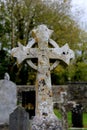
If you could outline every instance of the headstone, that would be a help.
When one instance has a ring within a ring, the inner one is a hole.
[[[6,79],[2,80],[0,80],[0,124],[9,124],[9,118],[10,112],[11,114],[16,107],[17,99],[16,85],[12,82]]]
[[[81,104],[75,104],[72,109],[72,125],[73,127],[82,128],[83,126],[83,108]]]
[[[66,91],[62,91],[61,93],[60,91],[60,103],[59,103],[61,115],[62,115],[62,122],[63,130],[68,130],[68,124],[67,111],[66,109],[67,105],[67,92]]]
[[[61,128],[60,122],[54,114],[53,107],[53,96],[52,91],[51,78],[50,71],[56,67],[59,63],[61,60],[67,64],[69,64],[70,59],[74,58],[74,52],[69,48],[68,44],[67,44],[60,48],[57,43],[53,41],[50,37],[53,31],[53,30],[48,29],[46,25],[41,25],[36,28],[32,30],[32,38],[27,45],[28,46],[24,46],[21,44],[19,44],[18,47],[12,49],[12,50],[11,54],[15,57],[16,57],[19,64],[26,59],[27,63],[32,67],[37,70],[36,85],[36,112],[35,117],[33,120],[32,126],[32,130],[54,130],[60,130]],[[38,60],[38,66],[35,65],[31,60],[31,58],[37,58]],[[55,59],[55,61],[53,65],[51,67],[50,60],[51,59]],[[32,45],[37,44],[37,46],[35,49]],[[48,46],[49,43],[52,47],[53,48],[49,48],[49,44]]]
[[[29,130],[29,115],[25,110],[23,107],[19,106],[13,111],[15,112],[11,113],[9,121],[9,130]]]

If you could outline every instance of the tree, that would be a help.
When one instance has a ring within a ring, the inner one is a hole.
[[[2,18],[0,20],[0,36],[1,34],[0,42],[2,46],[2,51],[4,47],[6,51],[7,49],[7,53],[10,51],[8,50],[16,46],[17,46],[18,42],[20,42],[24,45],[26,45],[27,44],[30,37],[31,37],[30,32],[34,26],[40,25],[41,24],[45,24],[50,28],[54,30],[52,37],[59,45],[60,46],[65,45],[63,44],[68,43],[72,49],[76,49],[76,45],[78,48],[78,43],[82,43],[82,41],[81,39],[83,34],[79,27],[73,19],[71,18],[68,10],[70,9],[70,2],[69,0],[61,2],[59,1],[56,3],[49,3],[39,0],[33,1],[35,0],[8,0],[6,1],[1,3],[1,7],[0,9]],[[16,74],[17,79],[13,78],[12,80],[16,79],[15,80],[18,84],[21,83],[22,83],[22,81],[20,77],[20,72],[22,75],[22,71],[26,70],[26,62],[23,63],[25,64],[23,67],[23,64],[18,67],[15,60],[10,56],[9,57],[10,64],[9,65],[11,69],[11,73],[9,68],[8,72],[10,73],[11,76],[13,72],[14,76]],[[61,80],[61,77],[64,77],[62,81],[57,81],[60,83],[64,83],[66,79],[66,75],[63,67],[61,67],[60,72],[59,74],[57,70],[58,69],[60,68],[56,68],[54,72],[52,72],[53,75],[57,75],[58,78],[56,78]],[[30,76],[32,73],[32,78],[35,79],[33,70],[31,72],[29,67],[28,66],[28,74],[30,71]],[[27,77],[28,76],[26,72],[26,84],[28,80],[29,81]],[[15,65],[16,72],[14,75],[14,67]],[[4,21],[4,25],[3,23]]]

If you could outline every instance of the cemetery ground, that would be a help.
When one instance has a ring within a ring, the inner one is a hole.
[[[83,112],[83,128],[77,130],[82,130],[83,129],[83,130],[87,130],[87,112]],[[73,116],[71,115],[71,111],[70,111],[67,113],[67,117],[68,117],[68,126],[69,126],[69,128],[72,127],[72,117],[71,116]],[[54,109],[54,112],[56,116],[61,119],[61,115],[60,112],[58,111],[58,109]],[[70,130],[70,129],[69,129]],[[74,130],[75,130],[75,129]]]

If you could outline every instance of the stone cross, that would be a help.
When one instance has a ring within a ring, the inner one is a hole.
[[[51,78],[50,71],[58,65],[61,60],[67,64],[69,64],[70,59],[74,58],[74,52],[70,49],[69,48],[68,44],[66,44],[62,47],[60,48],[56,42],[51,39],[50,38],[51,35],[53,31],[49,29],[48,29],[46,25],[39,25],[37,28],[33,29],[31,33],[32,35],[32,39],[30,39],[27,45],[28,46],[24,46],[19,43],[18,46],[19,47],[13,48],[11,54],[14,56],[12,57],[16,57],[19,64],[23,61],[26,60],[28,64],[32,67],[37,70],[36,85],[35,84],[36,90],[36,117],[47,118],[51,119],[55,118],[55,116],[53,110],[53,105],[52,96],[53,98],[52,91]],[[37,66],[32,63],[31,58],[37,58],[38,60],[38,64]],[[50,65],[50,59],[54,59],[56,60],[53,65]],[[33,46],[34,44],[38,46],[35,49]],[[49,47],[49,45],[51,46],[53,47]],[[45,125],[44,128],[45,130]]]

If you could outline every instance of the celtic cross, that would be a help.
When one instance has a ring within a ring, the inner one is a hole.
[[[41,117],[47,117],[52,118],[54,117],[53,108],[53,104],[52,97],[53,99],[52,91],[51,78],[50,71],[58,65],[61,60],[67,64],[69,64],[70,59],[73,58],[74,58],[74,52],[69,48],[68,44],[66,44],[62,47],[60,48],[56,42],[51,39],[50,38],[53,31],[49,29],[48,29],[46,25],[41,25],[36,28],[32,30],[31,35],[32,33],[32,39],[28,42],[27,46],[22,46],[24,45],[19,44],[19,46],[15,48],[13,48],[11,54],[14,56],[12,57],[16,57],[19,64],[23,61],[26,60],[29,65],[33,68],[37,70],[36,85],[35,84],[36,90],[36,116]],[[37,58],[38,60],[38,64],[37,66],[30,60],[33,58]],[[53,65],[50,65],[50,59],[54,59],[56,60]],[[35,44],[37,44],[37,47],[35,48],[32,46]],[[51,46],[53,47],[49,47],[49,43]]]

